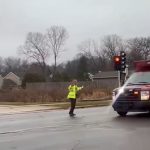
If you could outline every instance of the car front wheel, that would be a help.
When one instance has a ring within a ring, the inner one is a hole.
[[[125,117],[127,113],[128,112],[117,112],[121,117]]]

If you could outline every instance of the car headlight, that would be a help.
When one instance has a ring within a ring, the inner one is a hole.
[[[118,98],[120,94],[124,93],[124,88],[119,88],[115,89],[112,93],[112,100],[114,101]]]
[[[117,94],[119,95],[123,93],[124,93],[124,88],[120,88]]]

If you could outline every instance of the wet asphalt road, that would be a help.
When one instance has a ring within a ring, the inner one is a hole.
[[[69,118],[67,110],[63,110],[42,112],[20,114],[6,115],[0,115],[0,150],[150,150],[150,118],[148,114],[144,113],[130,114],[125,118],[118,117],[116,113],[109,107],[103,107],[99,108],[80,109],[76,110],[77,116],[74,118]]]

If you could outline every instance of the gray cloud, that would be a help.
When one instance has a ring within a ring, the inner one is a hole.
[[[69,33],[70,37],[67,43],[67,49],[68,49],[66,57],[60,59],[62,60],[69,59],[73,57],[77,52],[77,46],[80,42],[85,40],[89,38],[99,38],[105,35],[110,34],[117,34],[125,38],[137,36],[146,36],[150,35],[150,29],[149,31],[150,21],[149,15],[150,11],[150,0],[0,0],[0,56],[5,56],[16,55],[16,51],[18,46],[24,42],[27,33],[31,31],[36,32],[45,32],[46,29],[52,25],[62,25],[66,27]]]

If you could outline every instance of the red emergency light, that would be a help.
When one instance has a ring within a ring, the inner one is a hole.
[[[144,61],[145,60],[141,61],[138,61],[134,62],[135,66],[135,71],[138,72],[145,72],[150,71],[150,60]]]

